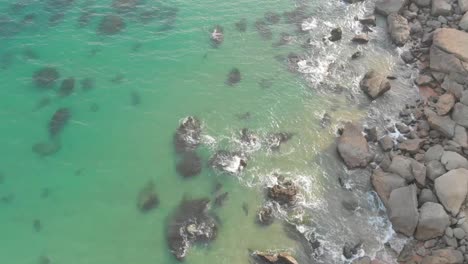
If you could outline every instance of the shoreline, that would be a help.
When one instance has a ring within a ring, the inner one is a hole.
[[[409,48],[401,54],[401,59],[410,67],[416,67],[420,73],[413,80],[419,91],[420,98],[414,98],[415,103],[407,105],[399,114],[397,122],[389,124],[384,131],[379,131],[375,128],[365,130],[357,122],[347,123],[338,138],[337,149],[348,169],[365,168],[372,171],[371,181],[373,189],[387,209],[388,216],[395,232],[409,238],[403,248],[392,247],[389,242],[384,251],[400,263],[468,263],[468,225],[465,221],[465,217],[468,212],[464,210],[468,189],[468,130],[468,93],[465,89],[468,83],[468,33],[464,31],[468,29],[468,1],[430,0],[415,0],[407,1],[391,0],[376,2],[375,14],[386,17],[389,35],[395,45]],[[392,88],[388,77],[375,71],[369,71],[361,81],[360,87],[373,101]],[[388,263],[379,256],[373,259],[367,256],[356,258],[356,254],[351,254],[349,259],[355,258],[351,263]],[[357,250],[362,245],[351,245],[351,249]],[[360,1],[347,1],[352,3]]]

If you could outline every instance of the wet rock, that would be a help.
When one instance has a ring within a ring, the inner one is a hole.
[[[274,219],[273,210],[271,207],[272,206],[264,206],[260,208],[257,214],[257,222],[263,225],[269,225],[273,223]]]
[[[331,35],[328,39],[333,42],[340,40],[341,40],[342,36],[342,32],[341,28],[335,28],[331,31]]]
[[[422,264],[458,264],[463,263],[464,258],[463,257],[462,253],[457,250],[456,250],[448,248],[446,249],[439,249],[432,252],[432,255],[424,257],[422,261]]]
[[[320,121],[320,124],[322,128],[325,128],[330,126],[331,122],[331,116],[327,113],[325,113]]]
[[[175,149],[177,153],[181,153],[189,151],[192,151],[196,149],[200,143],[201,139],[201,122],[197,118],[192,116],[187,116],[189,117],[184,118],[180,124],[174,136],[174,143]]]
[[[283,143],[285,143],[292,139],[293,135],[293,133],[285,132],[276,132],[278,133],[273,133],[268,135],[267,137],[267,141],[268,147],[272,150],[279,150],[279,149]]]
[[[407,19],[401,16],[396,13],[391,13],[387,18],[388,27],[391,38],[394,44],[398,46],[402,46],[409,40],[410,34],[410,28]]]
[[[465,105],[461,103],[456,103],[453,109],[452,115],[452,119],[458,124],[466,128],[468,128],[468,106]]]
[[[126,26],[124,21],[120,16],[111,14],[103,17],[98,27],[98,33],[104,35],[114,35],[120,33],[125,27]]]
[[[36,71],[33,76],[33,80],[36,86],[37,86],[41,88],[50,88],[54,85],[56,81],[60,76],[60,75],[56,68],[52,67],[45,67]]]
[[[224,30],[222,26],[218,25],[216,25],[212,31],[210,37],[210,39],[213,45],[216,47],[222,44],[224,40]]]
[[[71,111],[67,108],[59,108],[54,114],[49,122],[48,128],[50,137],[56,137],[63,129],[67,123],[71,116]]]
[[[375,169],[371,177],[371,181],[374,189],[377,193],[385,206],[388,207],[388,200],[392,191],[401,187],[406,186],[406,182],[404,178],[403,178],[398,175],[391,173],[387,173],[379,169]]]
[[[267,191],[268,197],[273,200],[283,205],[288,204],[293,204],[296,200],[296,196],[298,193],[298,188],[291,180],[282,178],[283,177],[278,177],[278,183],[273,186],[268,188]]]
[[[112,8],[119,12],[126,12],[133,11],[137,6],[140,1],[141,0],[114,0],[112,3]]]
[[[137,208],[143,213],[149,212],[151,210],[158,207],[159,205],[159,198],[155,190],[155,184],[151,181],[150,181],[141,189],[138,195],[137,200]]]
[[[420,194],[419,197],[419,203],[418,201],[419,206],[421,206],[428,202],[434,203],[438,203],[438,200],[434,193],[429,189],[423,189]]]
[[[280,14],[273,12],[269,11],[265,13],[264,17],[266,21],[267,22],[271,24],[276,24],[280,22],[281,18]]]
[[[387,135],[383,137],[378,141],[383,151],[390,151],[394,146],[394,142],[392,138],[388,135]]]
[[[357,255],[358,251],[362,245],[362,243],[361,242],[355,243],[346,242],[343,248],[343,255],[346,259],[350,259]]]
[[[218,170],[230,173],[236,174],[242,172],[247,165],[246,158],[242,153],[231,152],[223,150],[218,150],[215,154],[210,160],[210,165]]]
[[[452,170],[439,177],[435,181],[435,190],[440,202],[444,205],[445,209],[453,215],[457,215],[463,202],[465,201],[468,191],[468,170],[462,168],[460,169]]]
[[[255,27],[257,31],[261,38],[265,40],[269,40],[273,38],[272,37],[273,34],[271,30],[266,22],[261,20],[257,20],[255,23]]]
[[[419,152],[419,151],[426,141],[427,140],[421,139],[409,139],[404,141],[399,145],[399,149],[403,151],[407,152],[411,154],[415,154]]]
[[[366,140],[369,142],[376,142],[378,137],[378,132],[376,127],[371,127],[373,128],[366,128],[364,129],[365,135]]]
[[[357,59],[363,56],[363,53],[360,51],[358,51],[352,54],[351,59]]]
[[[229,72],[226,82],[227,85],[232,86],[238,84],[241,80],[241,74],[239,70],[240,69],[234,68]]]
[[[373,99],[375,99],[379,97],[385,93],[390,90],[391,86],[389,82],[386,77],[373,70],[370,71],[364,76],[360,83],[360,88],[369,96]]]
[[[244,18],[239,21],[235,23],[235,26],[237,30],[241,32],[245,32],[247,29],[247,20]]]
[[[287,252],[275,253],[269,253],[256,251],[252,253],[252,257],[261,261],[266,264],[299,264],[299,263],[291,254]]]
[[[446,93],[439,97],[438,101],[436,105],[436,110],[438,115],[445,115],[449,113],[455,104],[456,99],[455,99],[454,95],[450,93]]]
[[[430,202],[426,202],[420,209],[419,221],[415,235],[416,239],[423,241],[442,236],[445,232],[445,230],[450,224],[449,216],[448,216],[443,207],[443,206],[437,203]]]
[[[449,1],[450,0],[432,0],[432,7],[431,14],[434,16],[438,16],[440,15],[445,16],[449,16],[451,13],[452,7]]]
[[[371,15],[364,17],[360,19],[359,20],[360,23],[364,25],[371,26],[376,26],[376,17],[374,15]]]
[[[389,218],[392,223],[394,230],[398,232],[408,236],[412,236],[415,230],[418,223],[419,215],[417,208],[417,200],[416,195],[417,189],[415,185],[410,185],[393,190],[390,196],[389,201]]]
[[[451,138],[454,136],[456,123],[449,117],[447,116],[440,116],[431,110],[427,109],[426,108],[424,112],[427,118],[429,124],[431,128],[436,130],[440,132],[445,136],[449,138]]]
[[[447,172],[443,164],[438,160],[432,160],[426,164],[427,176],[429,178],[433,181],[438,177],[446,173]]]
[[[349,122],[346,123],[342,134],[338,140],[338,151],[340,155],[343,159],[347,167],[351,169],[362,167],[366,167],[370,162],[373,158],[373,155],[370,153],[367,142],[365,138],[362,134],[362,128],[360,125]]]
[[[468,169],[468,160],[459,154],[455,152],[450,151],[446,151],[442,154],[441,158],[441,162],[445,167],[448,171],[455,169],[462,168]]]
[[[406,1],[404,0],[380,0],[376,2],[375,7],[375,12],[384,16],[388,16],[392,13],[399,13],[402,9],[406,3]]]
[[[255,146],[259,140],[257,136],[252,132],[246,128],[245,128],[241,130],[240,140],[245,144],[252,146]]]
[[[183,200],[179,206],[169,219],[167,228],[166,229],[166,239],[171,253],[179,260],[184,260],[191,246],[195,243],[208,243],[214,240],[217,235],[218,225],[214,217],[207,212],[209,199],[195,199],[193,200]]]
[[[32,148],[32,151],[39,156],[43,157],[52,155],[59,151],[61,147],[60,143],[58,141],[52,140],[54,141],[41,142],[34,144]]]
[[[406,63],[409,64],[414,62],[415,60],[415,59],[411,52],[409,51],[404,51],[401,55],[402,60]]]
[[[394,157],[393,156],[392,162],[388,170],[402,177],[408,182],[413,182],[414,178],[412,171],[412,164],[413,160],[410,158],[404,156],[398,155]]]
[[[185,178],[188,178],[193,177],[201,173],[202,167],[202,161],[200,157],[194,152],[189,151],[191,152],[187,152],[183,153],[181,160],[179,162],[176,167],[178,173]]]
[[[58,91],[58,95],[61,97],[65,97],[70,95],[73,91],[75,86],[75,79],[73,78],[68,78],[64,80],[63,80],[60,87]]]
[[[359,34],[355,35],[352,39],[352,42],[359,44],[367,44],[369,41],[368,35],[363,33],[364,34]]]

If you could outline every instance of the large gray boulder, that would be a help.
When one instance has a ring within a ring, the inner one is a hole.
[[[388,171],[396,174],[400,176],[406,180],[407,182],[411,182],[415,179],[413,175],[412,169],[412,165],[413,159],[404,156],[398,155],[392,159],[392,160],[391,164],[388,169]]]
[[[454,141],[459,144],[462,148],[468,148],[468,135],[467,130],[466,128],[459,125],[458,124],[455,128],[455,131],[453,141]]]
[[[407,2],[406,0],[378,0],[375,5],[375,12],[382,15],[387,16],[391,14],[392,13],[399,13]]]
[[[458,3],[460,8],[463,14],[464,13],[468,11],[468,0],[458,0]]]
[[[438,197],[440,201],[447,211],[451,213],[454,216],[456,216],[460,210],[461,206],[465,200],[468,192],[468,170],[463,168],[460,169],[452,170],[439,177],[435,181],[435,190]]]
[[[448,73],[453,72],[462,74],[466,74],[468,67],[468,33],[454,29],[448,28],[443,28],[435,31],[433,35],[433,43],[430,52],[430,68],[439,72]]]
[[[434,180],[447,172],[443,164],[438,160],[432,160],[426,164],[426,167],[427,177],[433,181],[436,181]]]
[[[425,186],[426,184],[426,179],[427,169],[424,164],[420,163],[415,160],[412,160],[411,164],[412,174],[418,184],[418,186]]]
[[[395,231],[403,234],[407,236],[412,236],[415,230],[418,223],[419,215],[417,208],[417,189],[415,185],[410,185],[393,190],[390,196],[389,201],[389,217]]]
[[[392,40],[394,44],[398,46],[402,46],[406,44],[410,37],[410,28],[407,19],[397,13],[393,13],[389,15],[388,15],[387,19],[388,29]]]
[[[417,6],[422,7],[429,7],[431,4],[431,0],[413,0],[412,2],[416,4]]]
[[[436,113],[429,109],[425,109],[424,113],[425,113],[428,122],[431,128],[438,131],[443,135],[450,139],[454,137],[456,123],[448,116],[440,116],[436,114]]]
[[[379,169],[375,169],[371,177],[371,181],[374,189],[377,193],[385,206],[388,208],[388,201],[390,197],[391,192],[396,189],[406,186],[406,180],[401,177],[395,174],[391,173],[387,173]]]
[[[459,251],[454,249],[448,248],[444,249],[442,249],[436,250],[432,252],[432,255],[426,256],[422,260],[421,264],[462,264],[464,260],[463,254]]]
[[[356,123],[347,122],[344,127],[342,135],[338,138],[338,151],[340,155],[349,169],[359,168],[359,167],[363,168],[367,166],[373,158],[373,155],[370,153],[367,142],[365,138],[362,133],[362,127]]]
[[[441,157],[441,162],[445,167],[448,171],[455,169],[462,168],[468,169],[468,160],[459,154],[455,152],[449,151],[445,151]]]
[[[427,202],[438,203],[437,197],[435,195],[431,190],[432,189],[422,189],[418,199],[418,205],[421,206]]]
[[[440,160],[441,157],[444,151],[444,149],[441,145],[437,144],[438,145],[431,146],[425,153],[424,160],[427,162],[434,160]]]
[[[449,75],[446,75],[444,79],[442,84],[441,87],[443,89],[448,93],[450,93],[454,95],[456,99],[461,99],[464,89],[463,85],[461,85],[455,80],[454,80],[453,76]]]
[[[360,83],[360,88],[369,96],[373,99],[375,99],[379,97],[388,91],[391,87],[389,80],[383,75],[374,70],[369,70],[371,71],[367,72],[363,78]]]
[[[450,15],[452,7],[449,1],[450,0],[433,0],[432,3],[432,9],[431,14],[434,16],[440,16],[438,15],[446,16]]]
[[[466,128],[468,128],[468,106],[465,105],[461,103],[456,103],[453,109],[452,115],[452,119],[458,124]]]
[[[426,202],[420,209],[419,219],[418,224],[415,235],[416,239],[423,241],[438,237],[443,235],[446,228],[450,225],[450,220],[442,205],[436,203],[430,202]]]
[[[459,23],[459,27],[464,30],[467,31],[468,31],[468,13],[465,13]]]

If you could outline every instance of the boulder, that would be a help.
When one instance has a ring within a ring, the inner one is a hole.
[[[432,146],[425,152],[425,156],[424,158],[426,162],[428,162],[434,160],[440,161],[440,159],[444,151],[444,149],[441,145],[437,144]]]
[[[353,123],[350,122],[346,123],[342,134],[338,140],[338,151],[340,155],[343,159],[347,167],[351,169],[362,167],[363,168],[367,166],[373,158],[373,155],[370,153],[367,142],[365,138],[362,133],[362,128],[360,125]]]
[[[391,14],[392,13],[399,13],[403,8],[407,1],[405,0],[380,0],[376,2],[375,7],[375,12],[382,15],[387,16]]]
[[[455,131],[453,140],[457,143],[463,148],[468,148],[468,135],[467,130],[466,128],[459,125],[458,124],[455,128]]]
[[[362,257],[360,257],[356,259],[355,258],[352,262],[352,264],[371,264],[371,261],[370,257],[366,256]]]
[[[450,224],[450,220],[442,205],[436,203],[430,202],[426,202],[420,209],[419,220],[415,235],[416,239],[423,241],[438,237],[444,235],[445,230]]]
[[[433,35],[433,44],[430,51],[430,68],[436,71],[446,73],[454,72],[464,74],[466,74],[468,66],[467,64],[468,60],[468,33],[454,29],[448,28],[443,28],[435,31]]]
[[[384,151],[390,151],[394,146],[393,138],[388,135],[387,135],[378,140],[379,144],[383,150]]]
[[[464,13],[468,11],[468,0],[458,0],[458,3],[460,8],[463,14]]]
[[[402,16],[401,16],[396,13],[391,13],[393,14],[388,15],[387,20],[388,27],[391,38],[394,44],[398,46],[402,46],[409,40],[410,34],[410,28],[407,19]]]
[[[395,231],[403,234],[407,236],[412,236],[415,230],[418,223],[419,215],[417,208],[417,189],[415,185],[410,185],[393,190],[390,196],[389,201],[389,217]]]
[[[195,150],[201,142],[201,122],[197,118],[192,116],[188,116],[183,119],[180,123],[174,136],[174,147],[177,153],[182,153]]]
[[[412,173],[415,179],[418,184],[418,186],[425,186],[426,184],[426,167],[422,164],[414,160],[413,159],[411,163]]]
[[[151,181],[150,181],[141,189],[138,195],[137,200],[137,208],[143,213],[145,213],[159,206],[159,198],[155,190],[155,184]]]
[[[376,17],[374,15],[371,15],[364,17],[360,19],[359,20],[360,23],[364,25],[372,26],[376,26]]]
[[[391,87],[390,83],[387,78],[383,75],[373,70],[368,71],[363,78],[360,83],[360,88],[369,96],[373,99],[375,99],[380,96],[387,92]]]
[[[449,0],[432,0],[432,7],[431,14],[434,16],[448,16],[451,14],[451,10],[452,8],[450,3]]]
[[[459,27],[464,30],[467,31],[468,31],[468,13],[465,13],[465,14],[462,18],[459,23]]]
[[[422,264],[462,264],[464,259],[464,258],[461,252],[457,250],[448,248],[446,249],[442,249],[436,250],[432,252],[432,255],[424,257],[421,263]]]
[[[391,192],[396,189],[406,186],[406,180],[401,177],[395,174],[391,173],[387,173],[379,169],[375,169],[371,177],[371,181],[374,189],[377,193],[385,206],[388,208],[388,201],[390,197]]]
[[[420,207],[421,206],[428,202],[434,203],[438,203],[437,197],[435,195],[430,189],[422,189],[420,195],[419,194],[419,199],[418,203]]]
[[[441,162],[445,167],[448,171],[455,169],[462,168],[468,169],[468,160],[459,154],[455,152],[449,151],[445,151],[441,157]]]
[[[438,160],[432,160],[426,164],[426,170],[428,179],[429,178],[433,181],[440,176],[446,173],[447,172],[443,164]]]
[[[454,237],[457,238],[459,240],[464,239],[466,235],[465,231],[461,228],[455,228],[453,229]]]
[[[255,251],[251,256],[264,262],[261,263],[272,264],[298,264],[298,262],[291,254],[287,252],[275,253],[271,253]]]
[[[431,128],[438,131],[448,138],[453,138],[455,130],[456,123],[448,116],[440,116],[431,110],[427,109],[426,108],[424,112],[425,114],[428,122]]]
[[[468,128],[468,106],[465,105],[461,103],[456,103],[453,109],[452,115],[452,119],[458,124],[466,128]]]
[[[390,166],[388,169],[388,171],[396,174],[402,177],[408,182],[414,181],[414,177],[412,171],[412,163],[413,159],[404,156],[398,155],[393,158]]]
[[[463,105],[468,105],[468,90],[462,90],[461,96],[460,99],[460,103],[465,104]]]
[[[281,177],[278,178],[278,183],[273,186],[268,188],[268,197],[273,200],[279,203],[280,204],[291,204],[295,202],[297,193],[298,193],[298,188],[292,181],[288,179],[284,179]]]
[[[409,139],[404,141],[399,145],[399,149],[403,151],[407,152],[411,154],[415,154],[419,152],[420,148],[424,145],[425,141],[424,139],[419,139],[419,138],[417,139]]]
[[[369,39],[367,34],[363,33],[362,34],[358,34],[356,35],[352,38],[352,42],[360,44],[365,44],[369,42]]]
[[[340,40],[341,40],[342,36],[342,32],[341,28],[337,27],[339,28],[336,28],[332,29],[331,34],[331,36],[329,38],[330,41],[334,42]]]
[[[412,2],[416,4],[417,6],[422,7],[429,7],[431,4],[431,0],[413,0]]]
[[[436,110],[438,115],[445,115],[449,113],[455,104],[456,100],[455,96],[454,95],[450,93],[446,93],[439,97],[439,98],[436,105]]]
[[[440,201],[447,211],[451,213],[455,217],[459,211],[461,206],[465,200],[468,192],[468,170],[461,168],[450,171],[439,177],[435,181],[435,190],[438,197]]]
[[[447,75],[444,79],[443,84],[442,82],[441,88],[445,90],[448,93],[450,93],[454,95],[456,99],[461,99],[463,94],[464,89],[463,86],[458,83],[454,80],[453,79],[451,75]]]

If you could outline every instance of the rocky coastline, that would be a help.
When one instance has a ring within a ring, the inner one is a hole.
[[[337,143],[337,150],[348,169],[366,168],[372,170],[371,183],[386,209],[394,230],[399,234],[409,238],[402,249],[393,248],[388,244],[386,250],[392,254],[398,263],[447,264],[468,263],[468,211],[467,204],[468,182],[468,47],[468,0],[378,0],[375,6],[375,15],[386,17],[389,35],[396,46],[403,46],[408,49],[401,54],[401,58],[408,66],[417,68],[420,72],[413,82],[419,91],[420,97],[400,111],[397,122],[388,123],[383,132],[376,128],[364,129],[358,122],[348,123],[339,132]],[[382,100],[381,96],[392,88],[387,77],[370,69],[360,82],[360,88],[373,100]],[[365,257],[353,259],[352,263],[388,263],[385,259]],[[373,15],[359,21],[374,21]],[[348,254],[347,258],[352,259],[354,254]],[[352,4],[360,1],[348,1]]]

